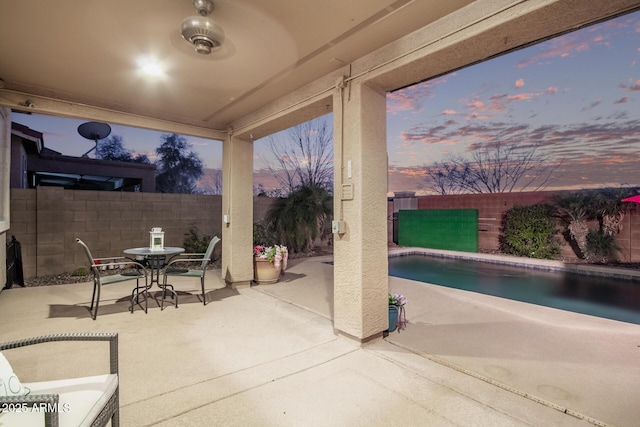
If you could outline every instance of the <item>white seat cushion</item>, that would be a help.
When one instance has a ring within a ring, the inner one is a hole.
[[[30,395],[51,394],[59,394],[59,421],[61,427],[89,426],[105,405],[118,386],[118,378],[116,374],[110,374],[88,377],[32,383],[27,383],[23,385],[31,390]],[[0,413],[0,423],[1,427],[18,426],[36,426],[40,427],[44,425],[44,411],[37,408],[30,408],[29,412],[8,412]]]
[[[15,374],[10,364],[0,351],[0,396],[20,396],[29,394],[29,390],[24,388],[17,376]]]

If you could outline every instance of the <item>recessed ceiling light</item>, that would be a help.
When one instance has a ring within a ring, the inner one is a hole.
[[[141,58],[138,62],[139,70],[145,75],[153,77],[159,77],[164,76],[165,73],[163,67],[157,59],[149,57],[144,57],[146,58]]]

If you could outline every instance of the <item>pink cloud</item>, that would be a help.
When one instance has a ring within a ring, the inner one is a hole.
[[[471,108],[481,109],[484,108],[485,104],[482,102],[477,100],[473,100],[468,102],[467,105]]]
[[[401,141],[400,146],[403,148],[409,148],[414,146],[416,142],[427,142],[428,136],[417,130],[418,131],[401,132],[400,137]]]
[[[585,51],[589,50],[589,46],[588,43],[584,42],[583,43],[579,43],[575,48],[576,51],[579,52]]]
[[[545,93],[549,94],[553,94],[557,93],[558,89],[557,87],[553,87],[549,86],[545,91]]]
[[[620,84],[622,85],[618,86],[624,91],[633,92],[640,91],[640,80],[639,80],[629,85],[630,86]]]
[[[621,19],[611,20],[595,26],[591,27],[585,32],[580,31],[564,35],[553,40],[546,51],[542,51],[516,64],[516,66],[520,68],[535,64],[541,64],[553,58],[565,58],[590,49],[592,45],[607,46],[611,46],[610,40],[614,39],[616,35],[629,30],[640,33],[640,22],[630,14],[628,19]]]
[[[555,93],[558,88],[548,88],[544,93],[523,93],[514,95],[502,94],[495,94],[490,97],[486,103],[477,98],[473,100],[468,100],[465,104],[471,111],[470,115],[467,115],[467,119],[490,118],[490,114],[503,113],[507,111],[507,105],[513,102],[530,100],[545,94]]]
[[[442,114],[445,115],[453,115],[457,114],[455,110],[447,109],[445,110],[444,110]]]
[[[422,176],[426,175],[424,169],[410,168],[405,168],[398,170],[398,172],[404,175],[411,176]]]
[[[525,84],[524,79],[518,79],[515,84],[515,87],[518,88],[523,87]]]
[[[455,75],[454,73],[448,75],[431,80],[412,86],[407,87],[387,94],[387,112],[393,115],[396,115],[403,111],[411,111],[416,113],[423,109],[422,100],[432,98],[435,96],[433,92],[436,87],[447,82],[448,78]]]
[[[483,119],[484,120],[489,119],[492,117],[489,115],[481,115],[477,112],[474,112],[469,115],[465,116],[467,120]]]
[[[473,120],[462,126],[445,126],[439,125],[412,129],[417,134],[409,135],[415,140],[421,138],[429,144],[421,149],[437,148],[440,156],[446,156],[450,152],[447,147],[454,144],[471,152],[484,149],[487,145],[502,145],[517,144],[522,147],[534,146],[551,157],[547,161],[561,164],[565,171],[572,170],[576,172],[597,165],[594,171],[609,167],[611,176],[628,176],[640,159],[640,153],[636,149],[639,142],[640,120],[602,124],[588,122],[569,126],[551,125],[541,126],[534,128],[526,124],[514,124]],[[608,178],[612,182],[624,182],[619,178]],[[590,147],[590,154],[585,153],[585,147]],[[600,181],[592,176],[591,181]],[[455,153],[461,153],[458,148]],[[433,154],[427,159],[433,159]]]
[[[524,94],[519,94],[510,96],[507,98],[511,101],[514,101],[529,100],[539,96],[541,95],[534,93],[522,93]]]
[[[387,94],[387,112],[393,115],[395,115],[402,111],[419,111],[421,107],[420,99],[402,90],[393,92]]]
[[[538,53],[525,60],[521,61],[516,64],[516,67],[521,68],[553,58],[562,58],[569,57],[578,52],[583,52],[589,50],[589,44],[585,41],[577,39],[580,37],[579,33],[573,33],[552,40],[549,49]]]

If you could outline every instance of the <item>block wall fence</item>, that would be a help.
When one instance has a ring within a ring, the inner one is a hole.
[[[11,227],[6,234],[7,242],[13,234],[21,244],[24,276],[28,278],[65,273],[86,265],[86,258],[74,238],[78,237],[88,243],[95,257],[119,255],[125,248],[149,246],[149,230],[153,227],[162,227],[165,232],[165,245],[182,247],[185,233],[195,225],[200,235],[221,235],[222,219],[221,196],[67,190],[54,187],[39,187],[35,189],[11,189]],[[501,219],[504,212],[514,206],[551,202],[555,193],[547,192],[430,196],[418,196],[418,209],[477,209],[479,214],[479,249],[487,251],[498,250]],[[623,229],[615,238],[621,249],[617,259],[624,262],[640,262],[640,207],[630,204],[623,221]],[[254,222],[262,219],[275,199],[266,197],[254,197]],[[393,243],[393,202],[389,201],[388,242]],[[575,256],[567,243],[562,246],[563,255],[569,257]]]
[[[520,192],[516,193],[507,193],[429,196],[417,196],[417,209],[478,209],[478,246],[481,251],[497,251],[499,247],[499,239],[502,217],[505,212],[515,206],[523,206],[544,203],[553,204],[554,192]],[[620,249],[617,259],[621,262],[640,262],[640,205],[629,203],[622,224],[622,231],[614,237]],[[393,200],[388,203],[388,240],[392,244],[393,214]],[[569,258],[574,258],[575,254],[567,242],[562,240],[562,256]]]
[[[54,187],[39,187],[35,189],[11,189],[10,229],[6,232],[7,242],[13,234],[21,244],[24,277],[29,278],[71,272],[79,267],[88,265],[81,247],[75,242],[75,238],[80,238],[88,244],[94,257],[101,257],[122,255],[125,248],[149,246],[149,232],[152,227],[161,227],[165,233],[165,246],[183,246],[185,234],[195,225],[199,235],[221,236],[222,218],[222,196],[151,193],[113,192],[70,190]],[[257,196],[254,201],[254,221],[261,220],[275,199]],[[219,244],[216,249],[218,257],[220,249]]]

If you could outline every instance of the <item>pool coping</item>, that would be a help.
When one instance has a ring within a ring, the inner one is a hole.
[[[462,259],[478,261],[550,271],[561,271],[592,276],[609,277],[635,281],[640,282],[640,270],[632,269],[568,263],[563,261],[536,259],[503,255],[465,252],[415,247],[405,247],[401,248],[389,248],[388,253],[389,257],[393,257],[413,255],[425,255],[443,258]]]

